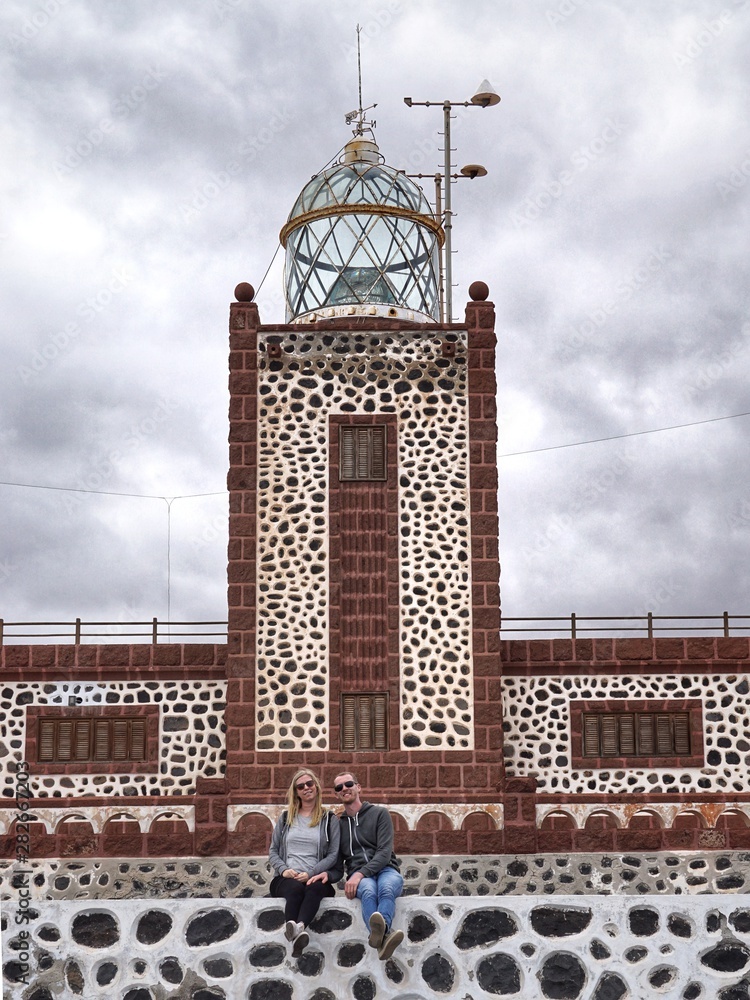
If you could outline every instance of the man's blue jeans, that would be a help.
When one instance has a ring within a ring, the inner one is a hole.
[[[386,867],[373,877],[364,877],[357,886],[357,896],[361,900],[362,914],[365,924],[369,930],[370,917],[377,911],[381,913],[389,930],[395,915],[395,901],[401,895],[403,888],[403,879],[399,872],[390,867]]]

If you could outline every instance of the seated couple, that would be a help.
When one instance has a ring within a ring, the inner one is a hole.
[[[299,958],[309,941],[307,928],[317,912],[322,898],[334,895],[334,884],[346,874],[345,894],[348,899],[360,898],[363,918],[369,933],[369,945],[377,949],[380,960],[387,960],[404,938],[403,931],[391,929],[395,913],[395,902],[404,889],[398,859],[393,851],[393,825],[387,809],[362,800],[360,784],[352,773],[344,772],[335,778],[334,791],[344,810],[339,816],[323,808],[320,781],[310,770],[302,769],[294,775],[287,795],[287,806],[274,827],[268,863],[275,874],[270,887],[271,896],[285,899],[286,937],[292,944],[292,957]]]

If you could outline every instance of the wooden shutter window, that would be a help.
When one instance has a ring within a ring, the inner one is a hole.
[[[136,761],[146,759],[146,720],[140,719],[133,719],[130,724],[131,729],[130,734],[130,759]]]
[[[600,711],[582,713],[581,738],[583,757],[619,757],[623,758],[691,756],[690,717],[689,712],[647,712],[621,713]]]
[[[636,754],[636,742],[635,717],[630,714],[620,716],[619,723],[619,739],[618,754],[624,756],[630,756]]]
[[[74,725],[72,721],[61,721],[58,725],[56,737],[56,749],[55,759],[62,761],[70,761],[72,756]]]
[[[342,694],[341,721],[341,750],[350,752],[388,750],[388,693],[376,693],[360,694]]]
[[[652,715],[644,714],[638,716],[638,747],[640,755],[651,756],[655,754],[655,745],[653,719]]]
[[[75,725],[74,759],[77,761],[86,761],[90,759],[91,728],[92,730],[91,720],[87,719],[83,720],[76,720]]]
[[[617,756],[619,748],[617,734],[617,718],[614,716],[604,717],[601,720],[601,752],[602,756]]]
[[[349,425],[339,425],[339,477],[341,481],[382,481],[387,479],[386,425],[361,426]]]
[[[685,756],[690,755],[691,751],[690,736],[690,723],[688,713],[681,713],[674,716],[674,749],[676,754],[680,756]]]
[[[132,761],[144,761],[148,759],[147,731],[148,720],[142,717],[132,718],[100,718],[92,717],[73,719],[40,717],[37,724],[37,761],[48,763],[102,762],[102,764]]]
[[[599,732],[599,722],[597,716],[592,714],[585,714],[583,717],[583,755],[592,757],[600,755]]]
[[[47,720],[41,719],[38,724],[38,762],[51,762],[55,760],[55,725],[53,720]]]

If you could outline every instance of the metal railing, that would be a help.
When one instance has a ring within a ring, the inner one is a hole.
[[[750,632],[750,615],[731,615],[724,611],[721,615],[689,616],[661,616],[651,613],[640,616],[582,616],[575,613],[560,617],[503,617],[500,631],[501,637],[510,638],[515,636],[575,638],[598,634],[604,637],[637,636],[651,638],[657,635],[678,636],[697,631],[703,635],[728,637]],[[153,644],[174,641],[213,641],[226,642],[228,623],[224,621],[163,621],[155,617],[149,620],[128,622],[84,621],[78,618],[71,622],[11,622],[0,619],[0,644],[22,640],[37,642],[59,640],[80,645],[93,640],[105,639],[107,643],[131,641],[141,639]],[[65,631],[45,631],[48,629],[65,629]]]
[[[72,641],[77,646],[89,641],[104,639],[106,644],[143,639],[152,644],[176,640],[201,641],[209,640],[227,642],[227,621],[161,621],[155,617],[149,620],[128,622],[84,621],[77,617],[73,622],[58,621],[46,622],[11,622],[0,619],[0,646],[11,641],[25,640],[44,643],[50,640]],[[222,627],[217,631],[208,630],[217,626]],[[66,631],[44,631],[52,628]],[[31,629],[31,631],[17,631],[17,629]],[[91,631],[95,629],[104,629],[104,631]]]
[[[557,636],[574,639],[586,635],[602,634],[611,637],[637,633],[642,637],[653,638],[656,634],[676,636],[691,632],[699,632],[704,635],[728,637],[750,631],[750,615],[731,615],[726,611],[719,615],[691,616],[668,615],[661,616],[650,613],[639,616],[581,616],[574,613],[565,617],[516,618],[502,616],[501,637],[510,633],[532,633],[546,636],[553,633]],[[548,627],[546,623],[556,623]],[[587,623],[607,623],[593,625]]]

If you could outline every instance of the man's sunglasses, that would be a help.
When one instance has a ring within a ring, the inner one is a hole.
[[[315,783],[312,779],[307,781],[296,784],[296,790],[301,790],[310,788],[314,787]]]
[[[340,784],[335,785],[334,789],[336,793],[340,793],[345,787],[350,788],[355,786],[356,782],[352,780],[348,780]]]

